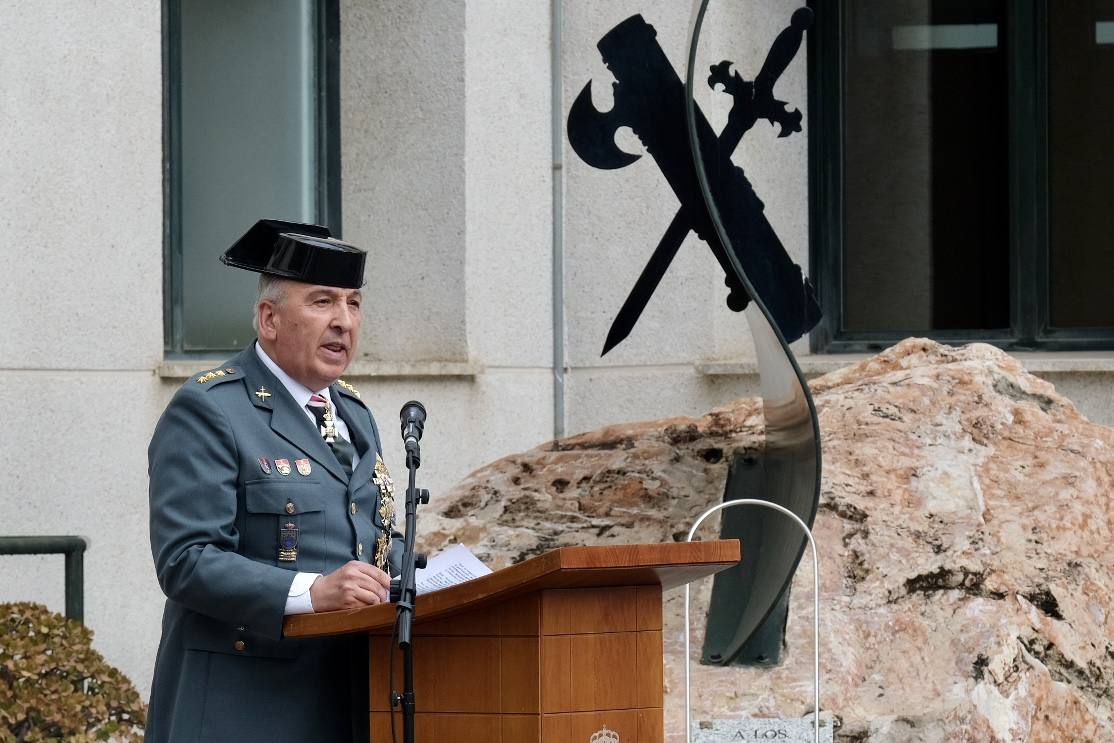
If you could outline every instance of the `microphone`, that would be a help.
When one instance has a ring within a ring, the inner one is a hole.
[[[424,431],[424,426],[426,419],[426,410],[420,402],[412,400],[404,404],[400,412],[401,428],[401,435],[407,447],[420,441]]]

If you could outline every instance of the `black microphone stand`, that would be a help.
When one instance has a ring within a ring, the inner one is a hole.
[[[408,436],[405,442],[408,483],[406,498],[404,552],[397,605],[398,644],[403,656],[404,686],[401,694],[395,693],[392,699],[392,706],[400,704],[402,709],[404,738],[404,743],[415,743],[415,704],[413,666],[412,627],[416,593],[415,572],[417,567],[424,567],[425,557],[415,552],[417,509],[419,502],[428,503],[428,491],[416,489],[416,472],[420,465],[420,447],[416,437]]]

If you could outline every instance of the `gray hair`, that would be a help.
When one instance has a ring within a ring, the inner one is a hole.
[[[252,323],[254,331],[258,336],[259,330],[259,307],[262,302],[267,301],[276,306],[285,301],[287,293],[289,280],[266,274],[260,274],[257,292],[257,297],[253,309],[253,319]]]

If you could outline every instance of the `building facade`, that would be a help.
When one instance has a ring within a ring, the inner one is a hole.
[[[360,355],[347,375],[376,413],[388,445],[388,466],[403,468],[394,422],[403,400],[419,398],[429,410],[421,478],[435,495],[486,461],[568,434],[622,421],[699,413],[759,389],[746,323],[726,307],[722,271],[705,245],[690,233],[630,338],[601,359],[608,326],[678,206],[649,156],[615,172],[591,169],[567,145],[563,126],[570,102],[590,80],[598,107],[609,106],[610,76],[595,44],[606,31],[637,12],[656,28],[659,44],[683,76],[691,8],[666,0],[413,0],[291,0],[283,5],[255,0],[105,0],[92,3],[3,3],[0,18],[9,38],[0,53],[5,146],[0,157],[0,237],[6,270],[0,295],[0,395],[8,412],[0,429],[0,498],[9,517],[1,533],[86,535],[85,615],[101,652],[147,692],[163,607],[148,548],[146,447],[155,422],[178,385],[249,343],[253,278],[221,267],[216,257],[259,216],[319,222],[369,251]],[[824,373],[907,334],[1001,343],[1072,398],[1095,421],[1114,423],[1108,387],[1114,367],[1114,321],[1097,294],[1111,212],[1098,207],[1111,150],[1087,131],[1062,133],[1058,70],[1042,77],[991,59],[966,95],[999,96],[971,115],[982,124],[958,155],[941,147],[958,137],[931,81],[973,61],[932,58],[941,49],[1005,49],[1015,64],[1036,64],[1070,32],[1038,34],[1046,15],[998,17],[993,2],[971,17],[918,15],[920,3],[817,3],[819,25],[776,85],[776,96],[804,113],[804,131],[785,138],[760,121],[736,152],[788,254],[814,278],[827,315],[819,328],[794,346],[806,374]],[[760,0],[711,6],[698,60],[699,70],[725,59],[752,80],[797,3]],[[0,557],[0,601],[35,600],[63,607],[61,558]],[[1073,9],[1093,25],[1095,54],[1074,64],[1108,73],[1114,15],[1100,3]],[[717,131],[727,122],[728,97],[705,86],[699,71],[697,101]],[[620,130],[619,146],[640,153],[638,138]],[[1079,108],[1099,76],[1063,104]],[[1035,40],[1023,50],[1014,40],[1028,29]],[[948,234],[950,213],[968,232]],[[1088,187],[1056,199],[1084,177]],[[892,75],[867,64],[873,53]],[[1100,123],[1109,109],[1087,111]]]

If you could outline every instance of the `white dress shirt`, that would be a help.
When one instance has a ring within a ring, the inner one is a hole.
[[[270,370],[298,404],[314,426],[317,427],[316,419],[307,406],[312,395],[316,394],[324,397],[335,410],[329,388],[314,392],[292,378],[269,357],[257,341],[255,345],[256,353],[264,365]],[[298,572],[294,577],[289,590],[284,612],[285,615],[314,613],[309,590],[313,583],[322,574]],[[347,424],[335,413],[335,427],[340,436],[351,443],[351,437]],[[352,466],[354,470],[359,461],[359,455],[354,450]]]

